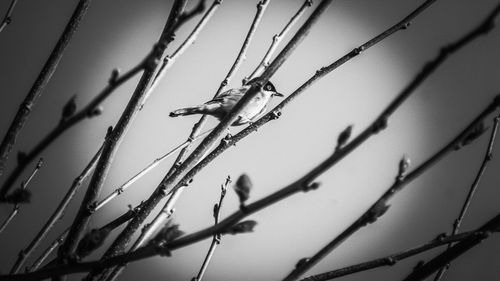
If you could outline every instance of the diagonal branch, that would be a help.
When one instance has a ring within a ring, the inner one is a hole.
[[[76,249],[79,239],[87,227],[94,209],[95,202],[99,195],[117,150],[122,140],[139,111],[154,78],[158,72],[160,67],[160,61],[166,56],[165,51],[168,44],[173,41],[176,23],[186,4],[186,0],[177,0],[174,3],[167,21],[158,42],[155,47],[155,54],[148,64],[133,94],[115,127],[111,131],[109,135],[104,142],[102,152],[82,203],[65,241],[63,245],[59,248],[59,260],[63,261],[71,257]]]
[[[47,268],[28,274],[0,276],[0,281],[5,280],[37,280],[53,276],[79,272],[83,272],[123,264],[157,255],[163,255],[166,251],[170,252],[177,249],[187,246],[211,237],[215,234],[223,232],[233,226],[244,218],[261,210],[285,199],[292,195],[301,191],[308,191],[319,187],[317,183],[306,184],[311,175],[317,173],[319,168],[325,171],[331,167],[323,165],[329,162],[330,159],[336,157],[338,149],[332,155],[298,180],[279,190],[263,198],[240,209],[215,225],[188,235],[183,236],[169,243],[163,247],[159,247],[154,243],[149,244],[134,251],[125,254],[119,255],[98,261],[75,263],[65,266]],[[415,170],[404,177],[404,181],[396,181],[399,182],[407,182],[417,177],[438,160],[442,158],[445,154],[453,150],[468,134],[476,125],[500,106],[500,96],[497,96],[494,101],[490,104],[471,122],[467,128],[455,137],[450,143]],[[500,215],[498,215],[498,220],[500,224]],[[401,187],[398,183],[396,186]],[[478,229],[482,231],[485,229]]]
[[[11,0],[11,2],[5,15],[1,23],[0,24],[0,32],[2,32],[12,21],[12,14],[14,9],[17,2],[17,0]]]
[[[388,202],[397,192],[401,190],[409,183],[422,174],[449,153],[456,150],[477,126],[490,114],[500,106],[500,96],[497,96],[489,106],[484,110],[463,130],[452,140],[437,152],[416,168],[411,172],[405,175],[406,168],[401,168],[393,184],[383,193],[381,197],[377,200],[355,221],[339,234],[330,242],[322,248],[310,258],[295,268],[284,280],[296,280],[320,261],[356,232],[365,226],[372,223],[376,222],[378,218],[385,214],[389,207]],[[400,167],[405,165],[402,161]]]
[[[256,68],[248,78],[244,79],[244,84],[247,81],[251,80],[261,74],[262,72],[269,64],[272,56],[277,49],[278,46],[286,35],[291,29],[293,26],[304,13],[306,9],[312,6],[312,0],[305,0],[303,4],[292,18],[288,22],[280,33],[273,36],[271,45],[264,56],[261,61]]]
[[[26,181],[21,184],[21,187],[19,191],[20,196],[24,198],[19,198],[15,200],[13,200],[15,204],[11,212],[4,222],[0,227],[0,234],[4,231],[9,224],[19,212],[20,206],[21,201],[27,201],[29,198],[29,194],[27,190],[29,184],[41,167],[42,167],[43,163],[43,158],[40,158],[39,162],[38,163]]]
[[[247,50],[255,32],[260,22],[263,15],[268,4],[268,1],[260,1],[257,7],[257,11],[254,18],[249,30],[245,38],[242,46],[234,62],[229,71],[219,86],[214,96],[214,98],[220,95],[224,89],[230,82],[234,75],[240,67],[246,55]],[[174,164],[168,172],[167,177],[173,174],[173,173],[181,164],[189,151],[190,146],[188,145],[180,152],[175,161]],[[190,134],[188,140],[195,138],[199,133],[203,127],[206,121],[207,116],[203,115],[198,122],[194,125]]]
[[[194,281],[201,281],[203,277],[205,272],[218,244],[220,244],[221,239],[221,235],[222,234],[218,233],[213,236],[209,249],[200,269],[196,277],[191,280]],[[225,183],[221,187],[221,192],[220,196],[219,203],[214,205],[213,215],[215,220],[214,225],[218,224],[220,217],[220,211],[222,207],[223,200],[225,197],[227,191],[227,187],[231,182],[230,176],[227,176]]]
[[[122,75],[121,75],[114,69],[106,87],[91,101],[83,108],[79,111],[67,118],[62,118],[60,123],[51,131],[30,151],[23,157],[22,161],[18,161],[17,165],[13,171],[9,175],[3,185],[1,190],[9,190],[28,165],[42,152],[59,137],[65,132],[87,118],[91,118],[101,113],[100,104],[107,98],[120,86],[145,68],[148,61],[154,54],[152,51],[146,58],[130,70]]]
[[[500,215],[498,215],[479,228],[479,234],[467,238],[456,244],[436,257],[416,269],[406,277],[403,281],[414,281],[423,280],[429,276],[436,271],[463,254],[467,251],[480,243],[491,235],[491,233],[497,231],[500,227]]]
[[[498,124],[500,119],[500,115],[494,118],[494,122],[485,154],[483,160],[474,180],[470,188],[459,214],[457,218],[453,224],[453,229],[451,235],[457,234],[460,228],[463,219],[469,207],[476,190],[477,190],[480,181],[488,164],[491,160],[493,156],[493,148],[498,128]],[[448,269],[451,264],[447,264],[447,265],[439,270],[434,279],[435,281],[439,281],[443,276]],[[453,243],[449,243],[447,249],[451,248],[452,244]]]
[[[90,174],[94,168],[100,155],[102,150],[100,148],[97,154],[96,153],[88,164],[84,169],[80,175],[76,178],[64,197],[54,212],[42,228],[37,234],[27,247],[19,252],[18,257],[14,265],[11,270],[11,274],[15,274],[21,269],[23,265],[42,240],[61,218],[65,210],[83,182]]]
[[[250,42],[261,20],[265,10],[270,0],[261,0],[257,5],[257,11],[249,30],[245,38],[242,46],[238,54],[236,59],[225,78],[221,83],[214,97],[217,97],[222,91],[239,68],[244,59]],[[151,224],[143,233],[135,243],[131,250],[137,249],[139,247],[148,239],[153,232],[155,232],[158,226],[157,224]],[[172,176],[180,166],[184,157],[189,151],[189,143],[186,147],[182,149],[170,170],[167,172],[166,178]],[[194,125],[189,137],[188,136],[188,141],[197,137],[205,122],[207,116],[203,115],[198,122]],[[121,273],[125,266],[123,265],[113,271],[108,280],[113,280],[114,277]],[[172,213],[169,211],[164,215],[168,216]],[[109,252],[104,255],[106,257]]]
[[[105,258],[117,255],[124,252],[132,236],[146,218],[160,201],[174,185],[177,180],[204,155],[207,150],[213,145],[215,141],[237,117],[240,112],[257,93],[264,84],[289,56],[298,45],[305,37],[310,29],[327,8],[331,4],[332,0],[323,0],[309,18],[290,41],[284,49],[273,62],[260,79],[262,81],[257,81],[256,85],[252,86],[232,111],[202,142],[181,166],[169,177],[165,177],[157,188],[150,197],[144,203],[143,207],[117,238],[105,254]],[[181,193],[178,192],[170,197],[176,200]],[[168,216],[170,210],[168,214],[164,214],[163,218]]]
[[[51,78],[56,69],[58,64],[61,59],[65,49],[76,31],[80,23],[83,19],[92,0],[80,0],[63,32],[38,76],[29,92],[20,106],[13,120],[0,145],[0,176],[3,175],[7,159],[16,141],[17,137],[28,118],[36,102],[41,95],[43,90]],[[1,188],[0,191],[0,199],[4,199],[4,198],[8,191],[8,189]]]
[[[449,243],[458,242],[474,236],[481,235],[481,231],[472,231],[445,237],[440,237],[432,240],[424,244],[405,250],[383,257],[369,261],[349,266],[331,271],[318,274],[301,279],[300,281],[323,281],[335,279],[344,276],[384,266],[392,266],[400,261],[414,256],[424,252]]]

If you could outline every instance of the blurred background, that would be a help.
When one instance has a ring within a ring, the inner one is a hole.
[[[223,237],[203,280],[280,280],[290,272],[299,259],[312,255],[363,213],[393,183],[399,161],[404,154],[410,156],[413,168],[423,162],[452,138],[497,95],[500,87],[500,32],[499,27],[455,54],[394,113],[386,130],[375,136],[318,179],[323,185],[316,191],[297,194],[250,217],[258,222],[255,233]],[[197,175],[176,206],[175,219],[183,231],[190,233],[213,224],[212,207],[219,197],[220,185],[229,174],[234,179],[246,172],[255,184],[249,202],[263,197],[296,180],[332,153],[339,133],[348,125],[353,125],[353,137],[362,131],[438,51],[441,46],[456,39],[474,27],[490,12],[496,1],[440,0],[415,19],[409,29],[395,34],[320,80],[285,109],[281,118],[266,125],[223,154]],[[101,196],[108,194],[156,158],[184,141],[198,117],[169,118],[168,113],[177,108],[203,103],[212,97],[235,59],[255,13],[257,1],[227,0],[222,3],[193,46],[178,59],[137,117],[119,149]],[[16,150],[28,151],[59,121],[61,108],[74,94],[79,108],[87,104],[106,84],[112,70],[117,67],[125,71],[137,64],[149,51],[161,32],[173,0],[108,0],[94,1],[22,132],[9,161],[7,173],[14,167]],[[471,145],[451,154],[409,185],[391,201],[391,208],[379,221],[360,230],[308,273],[313,274],[376,258],[420,244],[450,230],[483,157],[488,140],[489,131]],[[104,113],[99,117],[86,120],[67,132],[43,153],[45,164],[31,184],[32,202],[23,206],[19,215],[0,237],[0,272],[8,272],[21,248],[25,248],[53,211],[74,179],[86,165],[102,142],[107,127],[116,123],[138,81],[139,75],[121,87],[103,103]],[[361,0],[335,2],[289,59],[271,79],[281,93],[289,95],[321,67],[327,65],[403,18],[423,1],[399,0],[373,1]],[[19,1],[13,13],[13,22],[0,35],[0,135],[4,135],[18,107],[33,83],[70,17],[78,0]],[[207,240],[173,252],[172,258],[156,257],[130,264],[119,280],[189,280],[197,274],[211,241]],[[247,59],[228,87],[239,87],[243,77],[250,74],[266,51],[274,34],[278,33],[302,4],[302,0],[271,0],[248,52]],[[443,280],[496,280],[500,273],[500,238],[495,235],[455,261]],[[471,230],[481,225],[499,212],[499,158],[493,158],[462,226],[462,231]],[[91,227],[101,226],[147,198],[173,163],[171,158],[93,216]],[[387,267],[347,276],[340,280],[399,280],[408,274],[420,259],[426,260],[440,251],[432,251]],[[62,220],[34,255],[34,259],[73,219],[85,191],[83,187]],[[199,16],[182,26],[169,50],[174,51],[199,20]],[[231,190],[223,205],[222,218],[238,209],[238,200]],[[12,206],[0,205],[0,220],[4,220]],[[290,34],[296,31],[313,9],[309,9]],[[0,4],[2,16],[11,1],[3,0]],[[213,128],[218,122],[211,118],[206,128]],[[85,275],[75,274],[68,280],[79,280]],[[105,247],[88,259],[97,259]],[[22,178],[27,177],[35,162]],[[188,9],[198,2],[193,0]]]

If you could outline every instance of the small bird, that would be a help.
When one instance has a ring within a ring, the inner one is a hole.
[[[197,114],[202,114],[211,115],[221,120],[230,112],[242,97],[250,88],[253,81],[251,81],[239,88],[235,88],[225,91],[217,97],[201,105],[179,109],[172,112],[169,115],[173,117]],[[268,104],[273,96],[283,97],[283,95],[277,92],[273,84],[269,80],[262,88],[260,92],[252,99],[246,108],[242,111],[237,119],[233,122],[232,126],[239,126],[251,122],[256,119],[265,112]]]

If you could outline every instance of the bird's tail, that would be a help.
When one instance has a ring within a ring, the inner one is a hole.
[[[169,116],[172,117],[183,116],[187,115],[198,114],[202,113],[202,108],[199,106],[195,107],[191,107],[178,109],[174,111],[170,112]]]

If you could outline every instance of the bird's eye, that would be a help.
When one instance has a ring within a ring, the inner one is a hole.
[[[271,90],[271,86],[269,85],[267,85],[266,88],[266,90]]]

